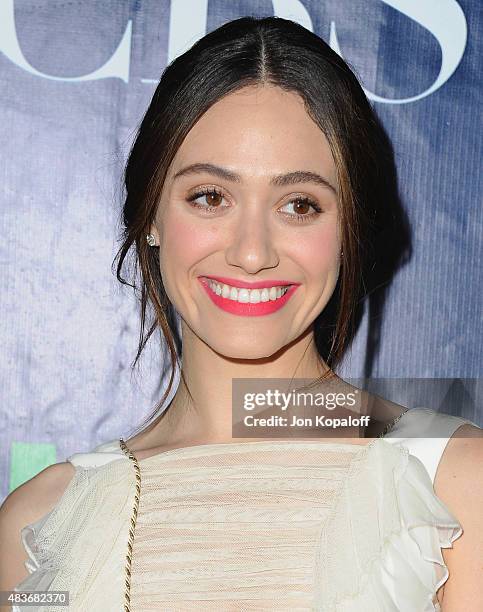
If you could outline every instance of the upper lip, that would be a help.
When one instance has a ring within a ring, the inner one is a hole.
[[[211,279],[217,282],[236,287],[251,289],[255,289],[282,286],[295,285],[301,284],[292,281],[277,279],[270,279],[261,281],[249,282],[227,277],[223,277],[203,275],[201,278]]]

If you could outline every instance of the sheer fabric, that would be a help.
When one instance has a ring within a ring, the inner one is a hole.
[[[435,494],[430,477],[422,462],[402,445],[379,439],[366,445],[338,444],[322,441],[262,441],[194,446],[168,451],[139,461],[141,476],[141,494],[133,548],[131,609],[136,612],[159,610],[317,610],[341,612],[437,611],[436,591],[449,577],[440,549],[448,546],[463,533],[457,520]],[[122,611],[124,599],[124,569],[130,520],[134,501],[134,466],[113,440],[93,452],[71,456],[77,472],[52,512],[22,530],[22,537],[30,558],[27,569],[31,573],[16,589],[70,590],[70,607],[38,607],[38,611]],[[14,612],[36,608],[16,606]]]
[[[134,544],[135,566],[130,594],[134,610],[313,610],[367,611],[386,610],[434,610],[433,597],[436,588],[446,577],[441,552],[433,557],[434,544],[448,546],[461,532],[458,522],[430,492],[431,484],[419,461],[401,447],[393,447],[381,440],[366,446],[334,446],[317,443],[256,443],[247,445],[186,449],[140,462],[144,482]]]

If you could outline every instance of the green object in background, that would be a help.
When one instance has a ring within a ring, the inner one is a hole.
[[[9,493],[50,465],[56,463],[56,445],[49,443],[28,443],[13,441],[11,447],[10,480]]]

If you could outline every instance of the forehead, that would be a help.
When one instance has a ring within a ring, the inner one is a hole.
[[[251,177],[298,169],[318,171],[335,178],[335,169],[329,145],[325,135],[307,113],[302,99],[296,92],[288,92],[271,85],[247,87],[227,95],[212,106],[191,129],[176,154],[171,167],[172,175],[183,165],[201,162],[218,163]]]

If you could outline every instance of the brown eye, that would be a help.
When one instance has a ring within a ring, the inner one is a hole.
[[[209,206],[213,206],[218,207],[221,202],[224,198],[218,193],[213,191],[206,194],[205,195],[206,202]]]
[[[187,201],[193,206],[200,209],[204,209],[206,211],[214,211],[219,208],[226,208],[227,206],[222,204],[225,198],[223,193],[213,188],[203,188],[187,198]]]
[[[323,212],[320,206],[311,198],[298,196],[288,202],[280,209],[285,217],[289,220],[301,223],[314,221],[319,214]],[[286,211],[282,211],[285,207]],[[287,211],[287,208],[292,209]],[[309,211],[313,208],[312,212]]]
[[[294,209],[295,213],[304,215],[309,212],[311,206],[307,200],[294,200],[295,204]]]

